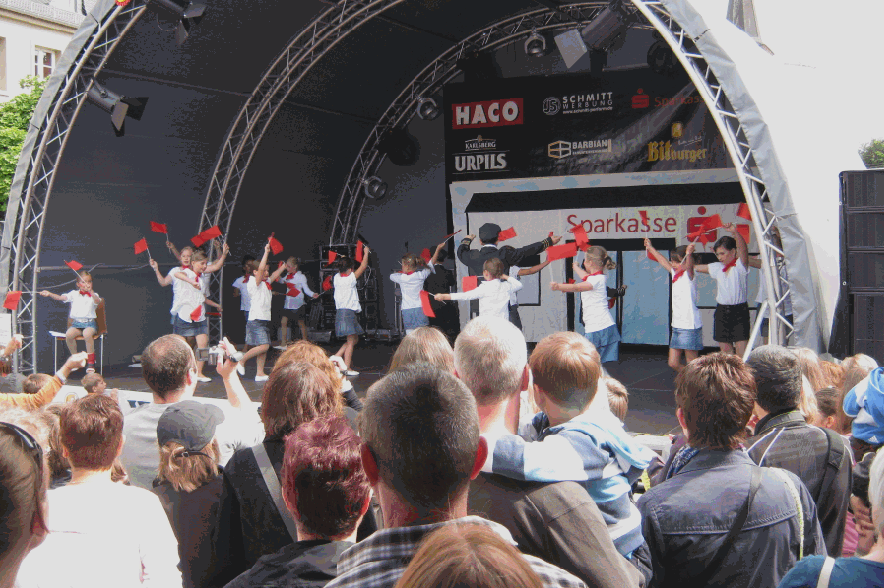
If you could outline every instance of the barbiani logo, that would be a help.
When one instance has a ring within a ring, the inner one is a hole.
[[[497,139],[485,139],[480,134],[477,138],[465,141],[465,153],[455,155],[455,173],[483,172],[488,171],[500,171],[506,169],[507,165],[506,157],[507,151],[496,151]]]
[[[597,139],[595,140],[575,141],[571,142],[565,141],[558,141],[548,144],[547,153],[550,158],[557,159],[561,159],[569,157],[573,155],[586,155],[600,153],[610,153],[612,149],[611,139]]]
[[[568,114],[589,113],[607,111],[613,111],[613,92],[595,92],[597,93],[579,94],[575,94],[558,97],[549,97],[545,99],[542,104],[543,112],[548,115],[554,115],[559,113]]]
[[[511,99],[504,99],[457,104],[452,105],[454,115],[452,129],[460,129],[515,125],[523,125],[523,98],[513,98]]]

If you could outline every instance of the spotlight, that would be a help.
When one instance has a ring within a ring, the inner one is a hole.
[[[546,48],[545,38],[536,31],[536,29],[532,29],[532,32],[525,42],[524,48],[527,55],[535,57],[539,57],[544,55]]]
[[[418,101],[418,105],[416,111],[419,117],[424,120],[434,120],[439,116],[440,110],[435,101],[431,98],[420,98]]]
[[[376,176],[373,176],[363,179],[364,192],[367,197],[372,199],[379,200],[385,196],[388,187],[386,183]]]
[[[94,80],[92,86],[88,89],[87,98],[103,110],[111,114],[111,120],[116,136],[123,136],[125,132],[124,123],[127,116],[136,120],[141,120],[148,98],[127,98],[109,91]]]
[[[198,25],[202,18],[206,9],[204,4],[193,2],[189,2],[185,8],[172,0],[154,0],[161,6],[174,13],[180,18],[176,30],[176,41],[178,45],[182,45],[187,39],[192,28]]]
[[[588,48],[602,51],[606,51],[620,35],[624,33],[635,18],[625,7],[622,0],[612,0],[609,5],[600,12],[581,33]]]

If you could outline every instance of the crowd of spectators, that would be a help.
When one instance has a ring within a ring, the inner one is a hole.
[[[87,396],[61,404],[49,404],[74,371],[86,365],[85,353],[72,355],[54,376],[34,375],[22,382],[22,391],[0,395],[0,588],[139,586],[203,588],[316,587],[615,587],[884,586],[884,431],[884,372],[871,357],[855,356],[838,363],[823,361],[812,350],[765,345],[752,351],[747,360],[717,352],[692,361],[675,377],[675,415],[680,432],[659,456],[624,430],[630,394],[622,384],[606,375],[593,345],[574,333],[554,333],[530,351],[520,330],[502,318],[480,317],[467,324],[453,343],[438,329],[421,326],[402,340],[387,371],[360,400],[345,377],[346,366],[312,343],[300,341],[289,346],[273,366],[257,411],[237,376],[234,348],[227,342],[216,366],[228,396],[224,408],[195,399],[199,368],[192,350],[181,336],[167,335],[152,342],[142,353],[142,372],[154,400],[131,410],[96,376],[83,381]]]

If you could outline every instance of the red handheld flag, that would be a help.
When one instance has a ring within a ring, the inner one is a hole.
[[[363,261],[363,251],[364,245],[361,240],[357,241],[357,245],[354,260],[360,263]]]
[[[272,251],[274,255],[280,254],[284,249],[282,244],[278,240],[274,238],[273,233],[269,238],[269,243]]]
[[[206,240],[200,235],[199,234],[191,238],[191,241],[195,247],[200,247],[205,244]]]
[[[148,250],[148,245],[145,237],[140,240],[134,244],[134,251],[136,255]]]
[[[647,256],[649,260],[653,261],[657,261],[656,259],[653,255],[650,250],[646,250]]]
[[[207,241],[213,238],[221,237],[222,234],[219,227],[216,225],[200,233],[200,236]]]
[[[550,261],[567,258],[574,257],[577,253],[578,248],[576,243],[568,243],[564,244],[558,245],[547,248],[547,260]]]
[[[574,233],[575,239],[577,245],[580,250],[584,251],[588,248],[590,243],[587,234],[581,223],[581,225],[575,225],[572,229],[568,230]]]
[[[462,279],[462,288],[463,292],[467,292],[474,289],[478,287],[478,276],[464,276]]]
[[[74,260],[70,260],[72,261],[65,261],[64,263],[69,267],[76,272],[81,269],[82,269],[83,265]]]
[[[336,259],[338,255],[337,254],[337,253],[331,250],[329,250],[328,255],[328,262],[327,262],[329,265],[333,263]]]
[[[576,281],[572,278],[569,278],[567,282],[569,284],[574,284],[575,282]]]
[[[421,290],[420,295],[422,309],[425,315],[430,318],[435,318],[435,314],[431,307],[429,295],[427,291]]]
[[[196,322],[200,322],[202,316],[203,310],[203,306],[199,305],[190,313],[190,317],[192,321]]]
[[[429,263],[432,257],[429,248],[424,248],[421,252],[420,256],[424,261],[425,263]]]
[[[750,221],[752,219],[750,210],[747,203],[744,202],[739,204],[736,216]]]
[[[608,300],[608,307],[610,310],[614,306],[616,302],[616,298],[611,298],[609,299]]]
[[[18,304],[22,293],[21,291],[9,291],[6,295],[3,307],[10,310],[16,310]]]
[[[500,232],[498,236],[498,241],[504,241],[513,238],[517,236],[517,234],[513,226],[510,228]]]
[[[650,224],[648,219],[648,215],[646,210],[640,210],[639,213],[641,220],[643,225],[645,225],[649,228],[650,228]]]
[[[155,232],[167,234],[167,225],[158,223],[150,220],[151,230]]]
[[[448,239],[461,232],[461,230],[459,230],[455,232],[448,235],[443,238],[442,242],[447,241]]]
[[[717,214],[709,216],[703,223],[703,226],[707,232],[720,228],[723,224],[721,220],[720,215]]]
[[[736,226],[738,232],[746,243],[748,244],[750,240],[750,225],[740,224]]]
[[[288,285],[287,295],[293,297],[294,297],[298,296],[301,292],[299,289],[292,285]]]
[[[322,283],[322,287],[323,291],[327,291],[332,289],[333,288],[332,283],[332,277],[329,275],[324,279]]]

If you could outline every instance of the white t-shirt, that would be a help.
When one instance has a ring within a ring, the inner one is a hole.
[[[717,262],[712,263],[707,266],[708,272],[711,277],[716,280],[717,284],[716,300],[719,305],[735,305],[747,302],[748,293],[747,284],[748,268],[743,264],[741,259],[738,257],[735,265],[726,272],[723,271],[724,264]]]
[[[176,277],[177,273],[184,271],[185,267],[179,266],[174,268],[167,274],[167,278],[171,277],[172,282],[171,283],[173,295],[172,308],[171,306],[170,314],[175,315],[177,314],[178,304],[179,304],[178,299],[183,287],[191,287],[186,283]]]
[[[763,275],[759,278],[759,286],[756,298],[756,303],[760,306],[761,303],[767,299],[765,281]],[[784,301],[784,313],[786,316],[794,314],[790,295],[787,295]],[[785,265],[780,267],[780,275],[788,284],[789,278]],[[760,318],[766,318],[770,315],[767,309],[763,314],[759,315]]]
[[[496,279],[480,283],[478,287],[467,292],[451,294],[451,300],[479,300],[479,316],[497,316],[509,320],[509,309],[510,297],[512,293],[521,289],[523,284],[509,275],[506,281]]]
[[[233,287],[239,290],[240,292],[241,303],[240,310],[245,311],[250,311],[250,306],[251,298],[249,294],[245,277],[241,276],[233,282]]]
[[[305,304],[305,294],[312,297],[315,294],[309,288],[306,278],[300,270],[295,273],[278,278],[280,283],[285,283],[288,291],[289,286],[293,286],[301,292],[296,296],[291,296],[287,293],[284,308],[288,310],[296,310]]]
[[[253,275],[247,282],[247,288],[250,298],[250,306],[248,320],[263,320],[267,321],[271,320],[271,311],[272,291],[270,287],[269,281],[260,281],[259,283]]]
[[[420,270],[408,273],[397,272],[390,275],[390,279],[394,282],[400,285],[402,296],[401,310],[406,310],[416,308],[422,308],[420,297],[420,293],[423,289],[425,279],[436,270],[430,268]]]
[[[584,330],[588,333],[604,330],[615,323],[610,313],[608,306],[606,279],[605,273],[594,275],[588,275],[584,280],[592,285],[594,289],[581,292]]]
[[[208,275],[202,274],[199,278],[200,288],[198,289],[191,284],[183,280],[175,278],[180,285],[176,300],[177,307],[173,307],[174,313],[185,322],[189,323],[193,322],[199,322],[205,319],[205,309],[203,304],[205,300],[205,294],[208,284]],[[191,269],[187,269],[182,272],[190,279],[197,280],[197,274]],[[197,307],[201,309],[199,316],[195,321],[192,319],[191,314]]]
[[[75,320],[91,320],[96,318],[96,311],[98,304],[95,300],[96,294],[88,295],[82,295],[79,290],[73,290],[62,296],[65,298],[65,302],[71,304],[70,317]]]
[[[508,275],[521,283],[519,279],[518,274],[521,268],[514,265],[510,267]],[[518,302],[517,290],[511,294],[510,299],[510,303],[517,306]]]
[[[697,298],[696,275],[691,280],[688,271],[684,271],[678,279],[672,283],[672,319],[671,324],[673,328],[691,330],[702,327],[702,321],[701,314],[696,305]],[[677,272],[673,269],[670,274],[672,278]]]
[[[103,480],[72,484],[48,491],[47,525],[50,532],[43,543],[29,553],[21,566],[16,585],[22,588],[111,588],[148,587],[165,588],[182,586],[182,575],[178,567],[179,559],[178,542],[158,497],[148,490]]]
[[[358,293],[356,287],[357,278],[352,270],[346,277],[339,273],[336,273],[333,279],[334,297],[336,309],[349,309],[357,312],[361,312],[362,308],[358,298]]]

